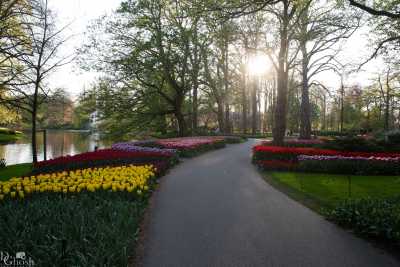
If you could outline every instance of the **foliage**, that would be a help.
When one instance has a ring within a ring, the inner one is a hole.
[[[389,142],[393,144],[397,144],[400,145],[400,131],[398,130],[393,130],[395,131],[391,131],[387,133],[387,137],[388,141]]]
[[[301,171],[338,174],[374,175],[400,175],[400,158],[377,158],[353,157],[331,156],[299,156],[297,170]]]
[[[312,134],[318,136],[346,136],[350,134],[347,132],[333,131],[329,131],[326,130],[322,131],[313,131]]]
[[[128,258],[134,250],[136,241],[138,237],[138,227],[147,203],[147,197],[136,199],[131,194],[98,192],[92,193],[85,193],[66,195],[41,195],[30,201],[7,201],[0,203],[1,216],[0,221],[2,249],[6,251],[24,251],[34,260],[36,265],[43,266],[127,266]]]
[[[246,141],[247,139],[246,137],[236,136],[223,136],[224,140],[227,144],[236,144],[241,143]]]
[[[396,198],[380,199],[369,198],[352,200],[354,199],[344,201],[337,205],[334,209],[326,211],[326,216],[333,221],[343,226],[351,229],[359,234],[381,240],[387,240],[399,245],[400,239],[400,200],[397,196]]]
[[[369,140],[363,137],[352,136],[348,136],[346,137],[336,138],[329,140],[326,141],[321,147],[328,149],[338,150],[343,151],[357,151],[372,152],[376,152],[385,151],[384,147],[380,146],[373,140]]]

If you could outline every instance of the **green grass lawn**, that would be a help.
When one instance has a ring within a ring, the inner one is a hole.
[[[27,174],[31,171],[32,165],[31,163],[26,163],[28,164],[20,164],[7,166],[6,168],[2,169],[0,169],[0,181],[4,181],[9,179],[13,177],[19,177]]]
[[[341,201],[348,198],[357,199],[369,197],[374,198],[384,198],[398,196],[400,195],[400,176],[365,176],[325,174],[286,172],[271,172],[265,174],[265,179],[292,197],[312,208],[318,208],[322,206],[333,207]]]

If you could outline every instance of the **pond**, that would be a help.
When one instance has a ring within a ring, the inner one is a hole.
[[[94,150],[96,145],[101,148],[110,146],[112,142],[99,140],[99,136],[88,131],[55,130],[47,130],[47,159],[49,159],[65,155],[73,155]],[[30,133],[26,133],[24,138],[12,144],[0,144],[0,159],[5,158],[7,165],[32,162],[32,154]],[[43,150],[43,136],[42,132],[37,133],[38,155],[38,160],[43,160],[44,155]]]

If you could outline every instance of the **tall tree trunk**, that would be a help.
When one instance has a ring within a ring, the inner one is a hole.
[[[197,79],[193,81],[193,97],[192,102],[193,100],[192,106],[193,104],[192,117],[192,125],[193,133],[196,134],[198,129],[198,81]]]
[[[217,115],[219,130],[221,133],[223,132],[225,128],[224,117],[224,106],[221,100],[217,101]]]
[[[258,82],[257,77],[254,77],[253,86],[251,93],[251,98],[252,104],[251,102],[252,110],[252,133],[254,136],[257,132],[257,96]]]
[[[230,108],[229,104],[226,103],[225,106],[225,133],[229,134],[230,132],[231,134],[231,125],[230,112]]]
[[[184,117],[184,115],[179,111],[178,110],[175,114],[177,120],[178,126],[178,134],[180,137],[184,137],[186,134],[186,123]]]
[[[35,163],[38,161],[37,156],[37,150],[36,133],[37,130],[36,125],[36,109],[34,106],[34,110],[32,113],[32,125],[31,129],[32,131],[31,135],[32,141],[31,140],[32,158],[32,162]]]
[[[229,88],[229,33],[228,33],[226,28],[225,27],[224,36],[224,40],[223,55],[222,60],[223,58],[223,73],[224,79],[223,77],[224,85],[224,92],[225,112],[225,127],[224,132],[229,134],[230,132],[230,112],[229,99],[230,95]]]
[[[389,94],[388,90],[387,89],[387,94],[385,98],[385,102],[384,117],[384,130],[387,131],[390,129],[389,121],[390,117],[390,98],[388,94]]]
[[[344,128],[344,104],[345,92],[343,83],[343,79],[341,85],[341,91],[340,91],[341,96],[340,105],[340,132],[343,132]]]
[[[277,76],[278,80],[277,83],[277,100],[275,108],[274,122],[273,133],[273,143],[276,145],[284,145],[284,140],[286,128],[287,105],[288,89],[288,66],[287,58],[289,42],[288,41],[289,10],[289,2],[286,0],[282,2],[284,6],[282,21],[280,41],[280,46],[278,64]]]
[[[245,135],[247,132],[247,100],[246,83],[246,75],[245,70],[242,66],[242,131]]]
[[[306,47],[306,42],[301,42],[302,62],[302,85],[301,98],[300,121],[300,139],[311,139],[311,119],[310,104],[309,93],[308,70],[308,57]]]
[[[37,126],[36,122],[37,118],[38,96],[39,85],[39,81],[38,80],[35,84],[35,91],[33,97],[32,114],[32,126],[31,128],[32,132],[31,136],[32,140],[31,141],[32,157],[32,161],[33,163],[37,163],[38,159],[37,154],[37,145],[36,136]],[[44,149],[46,149],[45,146]]]
[[[175,116],[177,120],[178,124],[178,133],[180,137],[186,136],[187,132],[187,127],[183,112],[182,113],[182,108],[184,100],[184,98],[185,98],[183,94],[179,94],[176,98],[176,101],[174,109],[175,109]]]
[[[194,134],[196,134],[198,129],[198,90],[199,82],[198,80],[199,72],[201,57],[199,51],[197,26],[196,25],[193,35],[193,42],[194,46],[193,51],[193,57],[191,57],[193,66],[192,74],[193,86],[193,94],[192,113],[192,129]],[[196,18],[195,24],[197,25],[197,20]]]
[[[326,95],[324,93],[323,98],[323,119],[322,130],[326,130],[327,126],[327,121],[326,117],[327,109],[326,99]]]

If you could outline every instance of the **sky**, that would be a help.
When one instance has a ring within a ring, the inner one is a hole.
[[[73,35],[74,36],[62,49],[61,54],[69,55],[75,49],[80,47],[83,43],[85,38],[84,34],[88,25],[94,20],[104,14],[109,14],[118,7],[122,0],[49,0],[50,7],[57,15],[57,21],[61,27],[70,23],[69,29],[64,33],[67,36]],[[96,80],[97,74],[92,72],[85,72],[78,67],[76,63],[74,63],[64,66],[51,75],[48,82],[53,89],[58,87],[65,88],[74,100],[85,87],[89,87],[92,82]],[[363,28],[353,35],[347,42],[341,55],[342,61],[360,63],[371,54],[371,49],[368,45],[366,34],[369,29]],[[346,86],[351,86],[355,84],[359,84],[363,86],[370,84],[372,75],[378,71],[379,66],[383,65],[378,60],[374,60],[365,66],[363,71],[357,74],[346,77]],[[337,89],[340,85],[340,77],[333,72],[326,72],[317,76],[316,78],[333,90]]]
[[[118,7],[121,0],[49,0],[49,7],[57,14],[57,23],[59,23],[60,27],[70,24],[68,28],[64,33],[65,36],[74,36],[61,49],[60,56],[66,55],[70,55],[72,51],[79,47],[83,44],[85,36],[84,35],[87,27],[92,21],[105,14],[109,14]],[[65,88],[72,98],[75,99],[84,88],[89,86],[97,77],[97,73],[86,72],[82,71],[76,63],[71,63],[60,68],[49,77],[49,85],[53,88]]]

